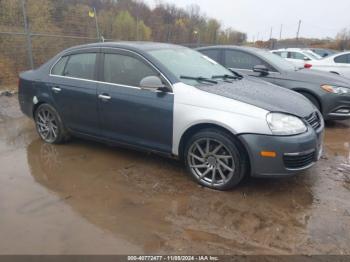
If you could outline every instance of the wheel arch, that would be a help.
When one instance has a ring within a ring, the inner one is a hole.
[[[197,123],[199,124],[195,124],[188,128],[186,130],[182,135],[180,141],[178,151],[178,155],[180,160],[184,160],[184,153],[187,141],[195,134],[201,131],[201,130],[210,129],[216,129],[221,131],[222,132],[227,134],[233,140],[234,140],[243,151],[248,160],[248,167],[250,170],[250,159],[248,151],[244,144],[240,139],[240,138],[227,128],[215,123]]]
[[[32,111],[32,115],[33,119],[35,117],[35,113],[37,109],[38,109],[40,105],[44,104],[48,104],[56,109],[56,106],[55,108],[54,104],[49,98],[45,97],[36,97],[38,102],[34,104],[33,103]]]
[[[301,94],[303,94],[303,93],[311,96],[317,101],[320,107],[320,111],[323,112],[323,105],[320,98],[316,93],[311,90],[303,88],[292,88],[292,90],[297,92]]]

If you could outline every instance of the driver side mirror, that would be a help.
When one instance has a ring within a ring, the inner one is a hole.
[[[303,59],[305,61],[310,61],[311,59],[305,56]]]
[[[146,77],[145,77],[140,81],[140,85],[139,85],[142,89],[153,90],[167,90],[167,88],[163,83],[161,79],[157,76],[148,76]]]
[[[269,74],[269,69],[264,65],[257,65],[253,67],[253,71],[257,73],[261,73],[259,74],[264,76]]]

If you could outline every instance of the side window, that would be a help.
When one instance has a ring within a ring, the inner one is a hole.
[[[335,57],[334,60],[335,63],[348,63],[348,55],[342,55]]]
[[[220,50],[216,49],[211,49],[207,50],[201,50],[200,52],[212,59],[219,63],[220,63]]]
[[[61,75],[62,77],[64,69],[67,61],[68,60],[68,56],[64,56],[66,57],[62,57],[54,66],[51,71],[51,74],[56,75]]]
[[[281,51],[279,55],[283,58],[287,58],[288,54],[288,52],[284,51],[282,53]]]
[[[305,55],[301,53],[297,52],[289,52],[289,58],[294,59],[300,60],[304,60]]]
[[[87,53],[85,54],[75,54],[70,56],[64,71],[64,75],[66,76],[78,78],[94,80],[95,65],[96,57],[96,53]]]
[[[233,50],[225,50],[224,53],[224,59],[225,59],[224,63],[227,68],[231,68],[244,69],[252,70],[254,66],[259,65],[264,65],[271,71],[277,71],[274,69],[269,65],[265,62],[259,58],[253,55],[249,54],[245,52]]]
[[[130,56],[118,54],[105,54],[104,61],[104,81],[106,82],[125,85],[138,87],[141,81],[144,77],[151,76],[155,76],[159,75],[153,68],[140,60]]]

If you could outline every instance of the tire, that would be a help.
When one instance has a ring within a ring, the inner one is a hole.
[[[184,156],[185,164],[188,171],[197,183],[210,188],[218,190],[227,190],[232,188],[239,184],[246,174],[248,164],[246,154],[238,142],[228,134],[218,129],[211,129],[205,129],[193,135],[188,141],[185,147]]]
[[[66,142],[69,138],[69,133],[65,128],[61,119],[57,111],[51,105],[47,104],[41,104],[36,110],[34,116],[37,131],[42,140],[50,144],[60,144]]]
[[[307,98],[320,112],[321,110],[321,106],[319,102],[316,97],[308,93],[300,92],[300,94],[301,94]]]

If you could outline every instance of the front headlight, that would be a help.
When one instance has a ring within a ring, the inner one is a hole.
[[[266,119],[269,126],[269,127],[274,135],[294,135],[306,132],[307,128],[303,121],[297,117],[291,115],[280,113],[268,113]]]
[[[322,85],[321,88],[325,91],[329,93],[340,94],[346,94],[350,92],[350,89],[349,88],[336,86],[330,85]]]

